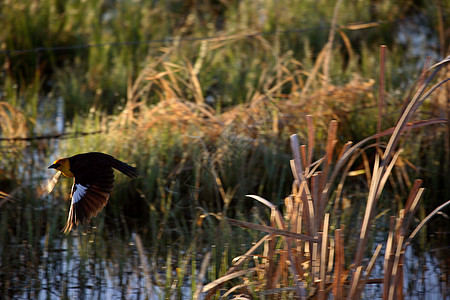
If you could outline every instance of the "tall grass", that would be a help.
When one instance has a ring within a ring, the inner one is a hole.
[[[287,55],[304,64],[309,70],[329,37],[328,26],[332,18],[335,1],[327,0],[319,4],[315,1],[268,1],[263,4],[244,1],[226,3],[207,1],[193,5],[186,3],[177,4],[144,0],[136,2],[124,1],[102,1],[93,3],[80,1],[60,2],[47,0],[38,2],[32,1],[8,1],[0,5],[4,25],[1,30],[3,54],[0,58],[8,79],[19,86],[18,93],[23,94],[32,85],[39,86],[39,95],[58,94],[66,100],[66,115],[70,120],[77,112],[85,116],[92,107],[112,113],[118,113],[124,105],[127,97],[127,82],[134,81],[146,63],[146,58],[157,59],[167,46],[176,48],[171,62],[180,65],[179,61],[189,61],[202,84],[202,94],[214,96],[217,106],[225,107],[249,100],[256,82],[260,81],[264,63],[277,65],[278,58]],[[392,60],[392,68],[399,70],[406,65],[402,49],[393,42],[392,31],[396,24],[390,22],[407,16],[414,7],[413,1],[406,1],[400,6],[394,3],[378,3],[368,1],[351,2],[338,8],[337,25],[352,25],[338,29],[339,37],[334,40],[333,57],[329,64],[331,79],[339,83],[346,82],[353,72],[361,73],[366,77],[373,77],[374,49],[379,43],[387,43],[397,60]],[[382,19],[388,23],[368,26],[353,26],[355,22],[369,22]],[[426,14],[439,8],[432,3],[424,3],[421,9]],[[228,37],[199,41],[182,41],[188,39],[212,36]],[[70,47],[66,49],[43,50],[54,47]],[[235,38],[256,34],[253,38]],[[296,33],[295,29],[309,29]],[[28,52],[13,51],[38,49]],[[168,38],[167,42],[155,43]],[[440,30],[438,24],[430,23]]]
[[[369,282],[377,259],[384,247],[383,278],[374,282],[383,283],[383,299],[400,299],[404,298],[403,277],[404,253],[411,242],[426,223],[442,209],[450,204],[450,200],[443,203],[412,230],[410,228],[423,193],[422,180],[415,180],[409,195],[396,216],[391,216],[389,234],[386,241],[377,245],[372,254],[368,252],[374,248],[367,242],[378,234],[371,225],[379,213],[377,203],[405,145],[402,136],[412,128],[446,122],[441,119],[411,122],[419,107],[433,92],[448,81],[448,77],[429,88],[431,81],[439,69],[450,62],[450,56],[421,74],[415,93],[406,103],[395,127],[364,139],[354,145],[350,142],[346,143],[335,159],[337,139],[337,122],[331,122],[328,131],[324,155],[313,163],[315,138],[315,132],[311,117],[307,117],[308,131],[308,146],[300,145],[298,135],[291,135],[291,144],[293,155],[291,167],[294,178],[291,195],[285,198],[284,216],[273,203],[258,196],[249,196],[270,208],[270,225],[262,225],[229,219],[229,224],[262,231],[266,233],[245,255],[239,256],[224,276],[205,286],[203,290],[210,297],[227,281],[242,277],[241,284],[235,283],[245,294],[274,295],[284,298],[298,297],[302,299],[311,298],[324,299],[331,295],[336,298],[359,299],[363,293],[365,285]],[[360,155],[360,149],[372,140],[387,135],[391,135],[382,152],[376,154],[375,161],[368,184],[369,189],[363,218],[341,223],[341,193],[352,157]],[[342,233],[344,227],[360,227],[355,247],[344,246]],[[252,268],[243,268],[241,264],[253,258]],[[263,252],[258,255],[255,250],[263,246]],[[342,177],[337,185],[338,174]],[[233,287],[228,292],[235,292]]]

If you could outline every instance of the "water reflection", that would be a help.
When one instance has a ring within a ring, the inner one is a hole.
[[[59,236],[51,241],[48,235],[41,238],[39,252],[34,251],[32,247],[25,241],[14,248],[10,244],[11,258],[10,262],[2,262],[1,272],[2,284],[2,290],[7,293],[3,296],[14,298],[39,299],[163,299],[167,288],[172,288],[173,282],[167,285],[164,279],[166,274],[164,257],[159,259],[159,266],[154,260],[149,264],[143,260],[153,257],[151,252],[143,248],[144,254],[139,252],[135,237],[128,240],[122,240],[116,237],[108,237],[101,235],[99,230],[94,227],[92,232],[82,234],[77,230],[68,236]],[[440,261],[430,252],[418,255],[411,247],[406,251],[404,266],[404,295],[406,299],[445,299],[444,295],[448,295],[448,284],[445,273]],[[375,298],[382,298],[383,288],[382,283],[375,283],[367,284],[363,295],[364,299]],[[180,299],[192,299],[192,294],[189,282],[185,282],[179,293]],[[379,258],[377,266],[373,272],[372,278],[382,278],[382,259]],[[171,271],[176,276],[176,268]]]
[[[62,298],[77,299],[115,299],[119,298],[132,299],[162,299],[162,289],[154,284],[152,290],[148,290],[142,266],[134,244],[114,238],[108,240],[98,236],[98,232],[80,235],[79,231],[75,231],[74,235],[55,240],[51,248],[46,246],[45,237],[40,241],[44,250],[42,254],[38,277],[34,279],[40,283],[28,290],[25,286],[20,296],[27,298],[52,299]]]

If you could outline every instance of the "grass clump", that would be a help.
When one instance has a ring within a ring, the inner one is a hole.
[[[396,216],[391,216],[389,234],[384,244],[378,244],[370,257],[365,261],[368,250],[368,240],[377,233],[370,230],[377,214],[377,203],[404,147],[400,137],[413,128],[444,121],[439,119],[410,123],[419,106],[433,92],[449,79],[444,80],[426,90],[429,83],[441,66],[446,64],[450,61],[449,57],[427,71],[432,75],[422,74],[416,92],[405,105],[402,113],[395,127],[367,138],[354,145],[350,142],[344,145],[336,159],[334,158],[337,141],[337,121],[330,122],[324,155],[313,163],[315,139],[315,132],[311,117],[307,118],[308,130],[308,146],[300,145],[298,135],[291,135],[291,144],[293,155],[291,166],[294,178],[291,195],[285,199],[285,211],[284,216],[274,204],[258,196],[250,196],[270,208],[270,223],[261,225],[229,219],[229,224],[266,232],[265,236],[243,255],[236,258],[234,262],[226,274],[204,287],[203,291],[211,297],[225,282],[241,277],[240,283],[236,283],[225,294],[235,293],[238,286],[241,293],[252,295],[256,294],[265,296],[274,295],[284,298],[298,297],[304,299],[312,297],[325,300],[330,294],[337,298],[360,298],[368,282],[383,284],[383,297],[387,299],[402,298],[404,294],[403,287],[403,275],[404,253],[421,228],[435,215],[446,206],[450,204],[450,200],[444,203],[437,208],[411,231],[410,227],[424,191],[421,180],[416,180],[412,186],[409,196]],[[341,195],[344,183],[353,157],[360,154],[360,149],[373,139],[390,134],[389,142],[376,156],[372,172],[368,185],[367,201],[363,218],[344,221],[341,216],[345,215]],[[343,227],[360,227],[354,248],[347,246],[344,252]],[[381,252],[384,247],[383,278],[371,280],[371,273]],[[256,254],[256,250],[264,245],[262,254]],[[334,183],[342,173],[339,184]],[[247,261],[247,267],[242,266]]]

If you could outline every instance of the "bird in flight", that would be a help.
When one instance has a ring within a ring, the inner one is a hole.
[[[67,177],[74,178],[71,194],[71,203],[66,224],[61,232],[68,233],[72,230],[74,225],[76,226],[83,222],[88,221],[99,213],[107,203],[113,188],[114,178],[114,173],[113,168],[132,178],[136,178],[138,173],[136,168],[116,159],[112,156],[98,152],[90,152],[88,153],[78,154],[71,157],[58,159],[48,168],[57,170]]]

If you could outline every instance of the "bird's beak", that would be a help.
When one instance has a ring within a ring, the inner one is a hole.
[[[49,169],[53,169],[51,168],[56,169],[61,165],[57,164],[52,164],[52,165],[47,168]]]

